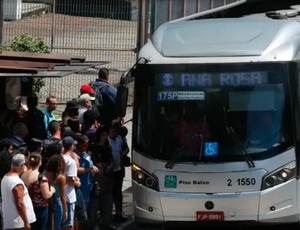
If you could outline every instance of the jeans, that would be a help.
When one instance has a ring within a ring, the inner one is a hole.
[[[109,226],[111,223],[112,214],[113,206],[113,197],[111,192],[109,191],[101,191],[100,195],[96,196],[92,196],[92,199],[90,203],[90,213],[89,217],[90,221],[90,226],[96,226],[97,224],[97,211],[100,210],[101,221],[101,225],[104,226]]]
[[[48,214],[48,207],[34,207],[34,211],[36,216],[36,222],[32,223],[31,225],[31,229],[34,230],[47,230]]]
[[[54,230],[59,230],[63,220],[63,208],[62,203],[60,198],[59,196],[56,200],[55,204],[54,221]]]
[[[123,196],[122,192],[123,180],[124,179],[123,175],[123,171],[122,170],[118,170],[120,171],[113,172],[113,202],[115,206],[116,214],[117,215],[121,215],[123,210]]]
[[[68,213],[68,217],[66,221],[64,223],[63,221],[61,227],[73,227],[74,222],[72,221],[74,221],[75,207],[75,203],[76,202],[72,203],[67,202]]]

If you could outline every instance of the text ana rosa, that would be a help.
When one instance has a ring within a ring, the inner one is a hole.
[[[209,183],[209,181],[195,180],[190,180],[192,181],[188,180],[179,180],[179,185],[208,185]]]
[[[217,76],[214,77],[210,74],[206,73],[198,74],[194,74],[182,73],[180,77],[180,84],[182,87],[191,86],[211,86],[215,85],[224,86],[247,86],[258,85],[262,84],[266,82],[266,78],[265,80],[263,75],[259,72],[251,72],[249,73],[221,73]]]

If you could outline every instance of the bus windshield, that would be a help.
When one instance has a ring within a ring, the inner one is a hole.
[[[151,158],[168,161],[181,162],[222,162],[264,159],[281,153],[292,146],[293,137],[292,128],[291,105],[289,93],[289,72],[288,63],[280,63],[242,64],[159,64],[138,65],[137,70],[137,75],[135,79],[135,104],[133,140],[133,145],[136,151]]]

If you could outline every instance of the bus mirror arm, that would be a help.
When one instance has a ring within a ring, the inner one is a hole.
[[[145,64],[152,60],[150,60],[146,58],[142,57],[140,57],[130,69],[125,72],[121,75],[119,84],[121,85],[125,85],[129,83],[134,80],[133,79],[135,74],[134,73],[137,65],[140,64]]]

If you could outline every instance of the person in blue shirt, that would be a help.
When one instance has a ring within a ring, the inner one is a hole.
[[[76,138],[77,143],[76,148],[74,151],[78,160],[79,164],[77,168],[78,176],[81,182],[80,190],[82,194],[84,202],[86,205],[86,209],[89,210],[89,203],[93,201],[90,200],[90,195],[94,184],[93,173],[94,173],[98,172],[98,168],[94,165],[90,155],[88,154],[89,138],[86,136],[82,134],[78,134]],[[75,219],[79,222],[82,222],[82,220],[78,219],[75,215]],[[79,225],[80,227],[80,223],[76,223]],[[86,212],[89,213],[89,211]]]
[[[43,112],[45,116],[44,115],[44,120],[45,126],[47,130],[47,136],[48,138],[51,137],[51,133],[48,130],[48,126],[51,121],[56,120],[56,118],[53,112],[54,111],[56,110],[57,104],[57,100],[55,96],[52,95],[46,98],[46,103],[45,108],[42,109],[42,113]]]

